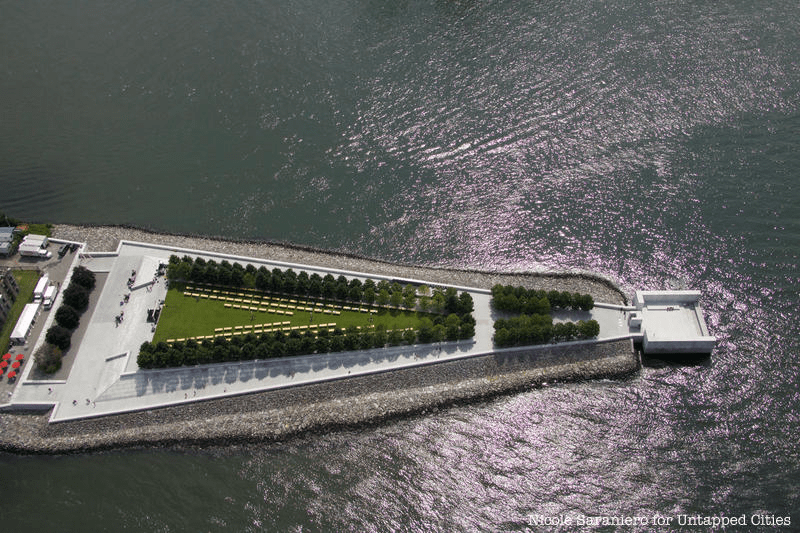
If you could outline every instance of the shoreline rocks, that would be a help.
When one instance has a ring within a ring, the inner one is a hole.
[[[323,266],[331,268],[424,280],[438,283],[489,289],[496,283],[521,285],[531,289],[557,290],[592,294],[596,301],[618,304],[628,304],[627,295],[611,280],[597,274],[572,272],[546,272],[514,273],[470,270],[396,263],[345,253],[323,250],[300,245],[262,241],[227,240],[221,238],[161,233],[125,226],[91,226],[55,225],[52,234],[54,238],[87,243],[88,251],[99,252],[115,251],[120,240],[139,241],[248,257],[265,258],[284,262]]]
[[[225,444],[285,439],[302,434],[371,425],[444,407],[477,401],[550,383],[626,377],[638,372],[641,363],[630,340],[578,345],[554,345],[481,356],[325,382],[94,419],[48,424],[49,413],[0,413],[0,451],[27,454],[60,454],[136,447]],[[489,288],[496,283],[520,284],[529,287],[589,293],[597,300],[624,304],[627,298],[611,281],[585,274],[510,274],[393,264],[371,259],[279,244],[238,242],[200,237],[157,234],[133,228],[113,226],[91,227],[56,225],[53,238],[86,242],[90,251],[114,251],[120,239],[168,244],[181,247],[419,279],[434,282]]]

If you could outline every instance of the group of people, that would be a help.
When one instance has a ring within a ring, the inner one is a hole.
[[[115,326],[118,327],[124,318],[124,310],[121,310],[119,314],[115,316]],[[135,280],[136,272],[135,270],[131,270],[131,277],[127,281],[127,285],[129,290],[130,290]],[[126,293],[120,302],[120,306],[121,306],[129,302],[130,297],[130,293]]]
[[[131,270],[131,275],[127,281],[128,290],[129,289],[131,289],[135,281],[136,277],[136,270]]]

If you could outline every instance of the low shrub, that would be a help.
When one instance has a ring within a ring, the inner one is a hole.
[[[34,355],[34,359],[38,369],[47,374],[53,374],[61,368],[63,351],[53,344],[45,343],[38,349]]]

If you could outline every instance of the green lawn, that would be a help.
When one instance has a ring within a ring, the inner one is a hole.
[[[19,288],[19,293],[4,324],[0,333],[0,347],[4,348],[1,353],[5,353],[9,347],[10,336],[16,323],[20,316],[25,305],[31,301],[32,295],[36,284],[40,277],[39,272],[32,270],[16,270],[12,273],[17,281]]]
[[[227,308],[222,301],[184,296],[183,285],[175,285],[169,289],[152,343],[174,339],[213,335],[215,328],[240,326],[288,321],[290,326],[305,326],[310,324],[333,323],[343,329],[352,326],[369,327],[371,314],[355,311],[342,310],[340,315],[313,313],[313,323],[309,311],[293,311],[293,315],[289,316],[266,312]],[[382,325],[388,330],[394,329],[417,328],[423,315],[413,311],[405,311],[381,309],[373,318],[372,322],[376,327]],[[266,296],[287,298],[287,295],[271,295],[264,293]]]
[[[43,224],[33,223],[28,225],[28,234],[44,235],[50,238],[52,230],[52,224]]]

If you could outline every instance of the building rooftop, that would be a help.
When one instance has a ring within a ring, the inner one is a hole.
[[[642,321],[641,328],[645,353],[710,353],[717,340],[708,333],[699,300],[701,293],[697,291],[637,291],[634,302]]]

